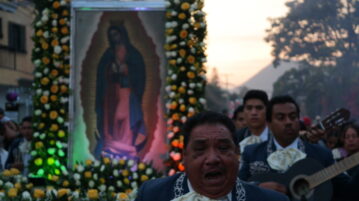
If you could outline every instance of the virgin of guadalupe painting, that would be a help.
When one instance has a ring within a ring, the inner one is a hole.
[[[78,35],[74,45],[75,49],[74,64],[82,67],[75,73],[78,85],[73,92],[79,96],[75,101],[74,123],[72,149],[72,161],[85,160],[90,157],[97,158],[103,157],[120,158],[125,158],[150,162],[158,169],[164,169],[163,160],[167,155],[166,136],[166,130],[164,114],[164,106],[162,98],[163,88],[163,81],[166,73],[165,68],[166,61],[163,50],[164,40],[164,11],[98,11],[94,12],[81,12],[76,15]]]
[[[130,157],[136,157],[139,152],[143,149],[147,139],[147,135],[143,117],[142,106],[142,100],[145,87],[146,72],[144,60],[141,54],[131,43],[126,29],[124,25],[120,25],[116,26],[112,25],[107,29],[107,35],[109,46],[101,57],[97,70],[96,93],[96,103],[95,108],[97,115],[97,131],[101,136],[96,146],[95,155],[99,154],[119,156],[124,155]]]

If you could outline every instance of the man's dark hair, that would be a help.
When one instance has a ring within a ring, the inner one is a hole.
[[[239,105],[235,110],[233,113],[232,119],[235,120],[238,114],[238,113],[243,112],[244,108],[244,106],[243,105]]]
[[[268,102],[268,96],[266,92],[262,90],[259,90],[255,89],[253,90],[249,90],[245,95],[243,99],[243,105],[245,106],[247,101],[250,99],[258,99],[262,101],[265,106],[267,106]]]
[[[235,136],[235,126],[233,122],[230,118],[225,115],[216,112],[210,111],[206,111],[199,113],[188,119],[183,126],[182,130],[184,137],[184,148],[186,148],[189,141],[190,135],[193,129],[198,126],[201,125],[210,124],[214,125],[215,124],[220,124],[226,127],[230,132],[233,140],[236,146],[238,146],[238,141]]]
[[[32,123],[32,117],[31,116],[27,116],[23,118],[21,122],[22,125],[24,122],[28,122]]]
[[[282,96],[276,96],[272,98],[269,102],[267,106],[266,118],[268,122],[271,122],[272,118],[272,114],[274,105],[278,104],[293,103],[295,106],[297,111],[298,119],[300,115],[300,109],[298,105],[294,99],[290,96],[288,95],[284,95]]]

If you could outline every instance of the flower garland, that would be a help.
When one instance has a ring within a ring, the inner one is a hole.
[[[102,161],[94,161],[88,160],[83,164],[77,164],[73,171],[69,172],[65,171],[63,175],[59,176],[54,176],[48,181],[46,186],[36,187],[27,177],[23,177],[17,169],[5,170],[0,174],[0,200],[21,200],[26,201],[35,200],[42,201],[61,200],[68,201],[85,200],[124,201],[134,200],[137,195],[137,190],[140,185],[147,180],[156,178],[162,176],[150,166],[144,163],[140,163],[136,164],[133,160],[111,160],[108,158],[103,158]]]
[[[204,93],[204,89],[206,81],[205,77],[204,62],[206,62],[205,47],[204,40],[206,36],[206,27],[205,14],[202,10],[204,4],[204,0],[168,0],[166,14],[166,43],[165,47],[168,64],[168,73],[166,83],[167,100],[166,105],[168,122],[167,120],[168,132],[167,136],[170,145],[169,156],[167,163],[169,170],[169,175],[173,174],[177,171],[183,171],[184,167],[181,161],[182,157],[181,154],[183,147],[183,136],[180,131],[181,126],[187,119],[203,109],[205,104]]]
[[[69,66],[70,50],[69,45],[70,37],[69,33],[70,21],[70,15],[69,8],[70,0],[35,0],[36,14],[34,25],[35,33],[33,37],[34,45],[32,53],[32,60],[35,66],[35,76],[33,86],[35,92],[34,97],[34,120],[33,118],[34,133],[31,152],[32,158],[29,164],[29,169],[32,176],[37,176],[51,178],[52,175],[59,175],[66,170],[67,157],[68,123],[68,108],[69,84],[70,64]]]

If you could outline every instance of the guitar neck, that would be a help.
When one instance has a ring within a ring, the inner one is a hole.
[[[314,188],[324,182],[331,179],[336,176],[345,171],[359,164],[359,152],[358,152],[346,158],[320,171],[315,173],[308,177],[309,185],[310,183],[310,188]]]

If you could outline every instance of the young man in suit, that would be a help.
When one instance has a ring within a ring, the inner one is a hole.
[[[239,149],[237,141],[234,135],[235,127],[232,121],[227,116],[213,112],[202,112],[189,119],[185,124],[183,129],[184,137],[184,144],[183,159],[185,167],[185,172],[176,174],[170,177],[157,179],[146,182],[142,185],[138,192],[137,201],[154,201],[152,200],[165,201],[203,200],[252,201],[281,201],[288,200],[287,197],[277,192],[264,189],[258,187],[241,181],[237,176],[239,164],[238,159]]]
[[[297,104],[291,96],[278,96],[272,98],[269,102],[267,109],[267,120],[272,136],[268,141],[258,144],[247,146],[241,158],[241,167],[239,173],[239,177],[243,180],[247,180],[254,175],[272,172],[273,173],[282,173],[288,170],[289,167],[299,160],[306,158],[312,158],[319,162],[322,166],[326,167],[332,165],[334,162],[333,157],[330,151],[318,145],[309,143],[301,140],[299,137],[299,129],[300,131],[299,118],[300,110]],[[343,174],[342,174],[332,179],[334,194],[335,197],[339,197],[343,200],[358,196],[358,191],[353,189],[359,189],[359,174],[351,178]],[[287,187],[277,182],[269,181],[257,184],[262,187],[278,191],[283,193],[287,193]]]
[[[262,142],[268,140],[269,132],[266,121],[266,109],[268,101],[268,97],[265,91],[255,89],[253,90],[249,90],[245,95],[243,99],[243,107],[244,119],[248,127],[242,129],[237,132],[237,135],[239,139],[240,144],[239,145],[242,153],[245,147],[245,146]]]

